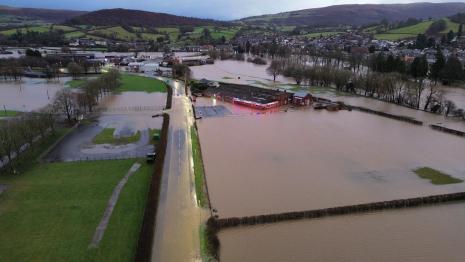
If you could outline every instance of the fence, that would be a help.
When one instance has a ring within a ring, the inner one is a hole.
[[[163,108],[159,106],[127,106],[125,107],[100,107],[95,110],[95,112],[133,112],[152,111],[161,111]]]

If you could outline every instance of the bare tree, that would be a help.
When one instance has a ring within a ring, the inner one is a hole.
[[[276,81],[276,77],[282,72],[283,64],[280,60],[272,60],[270,65],[269,66],[266,70],[269,75],[273,76],[273,80],[274,82]]]

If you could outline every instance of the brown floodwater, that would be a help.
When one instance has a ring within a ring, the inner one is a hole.
[[[274,83],[272,77],[266,73],[267,65],[257,65],[249,62],[229,60],[217,60],[214,65],[208,65],[191,67],[192,72],[195,79],[205,78],[210,80],[253,85],[266,88],[284,88],[286,89],[293,88],[295,83],[292,79],[280,76],[276,77],[278,82]],[[428,124],[437,124],[445,126],[449,128],[465,131],[465,121],[454,118],[448,118],[430,113],[412,109],[381,101],[366,97],[337,94],[334,89],[328,88],[310,88],[308,91],[319,96],[335,100],[342,101],[355,106],[361,106],[376,110],[380,110],[392,114],[398,114],[413,117]],[[463,88],[440,86],[440,88],[443,92],[444,98],[452,101],[460,108],[465,109],[465,89]]]
[[[156,92],[152,93],[140,92],[123,92],[118,94],[110,94],[103,97],[99,104],[99,108],[104,110],[104,112],[109,113],[120,113],[143,112],[151,112],[163,110],[165,106],[167,97],[166,93],[162,93]]]
[[[461,191],[465,191],[465,183],[438,186],[418,177],[411,171],[416,168],[428,166],[465,180],[465,139],[435,131],[423,126],[416,126],[406,123],[356,111],[327,112],[306,109],[302,110],[290,110],[286,113],[276,113],[207,118],[197,121],[200,137],[209,193],[212,207],[218,209],[220,217],[242,216],[322,208]]]
[[[26,78],[22,78],[22,81],[0,81],[0,107],[2,110],[4,105],[8,110],[26,111],[32,111],[37,110],[47,105],[52,102],[56,92],[63,88],[65,83],[71,79],[66,77],[56,81],[55,80],[49,81],[45,79]]]
[[[221,261],[228,262],[233,261],[276,262],[287,261],[291,262],[304,261],[345,261],[370,262],[374,261],[385,262],[395,261],[414,262],[420,261],[429,262],[443,261],[454,262],[460,262],[465,260],[465,204],[450,204],[449,205],[435,206],[401,210],[393,210],[375,213],[330,217],[321,219],[279,223],[271,225],[247,227],[223,230],[219,234],[221,245],[220,255]]]

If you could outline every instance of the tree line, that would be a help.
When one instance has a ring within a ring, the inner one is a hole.
[[[121,85],[121,76],[119,70],[113,69],[106,73],[101,75],[96,79],[88,80],[81,86],[79,90],[62,89],[56,94],[53,106],[55,111],[66,117],[66,119],[70,124],[75,122],[80,115],[93,112],[100,99],[105,96],[105,95],[114,91]]]
[[[441,113],[447,116],[453,116],[464,117],[463,109],[457,109],[455,105],[452,101],[445,99],[443,94],[438,87],[433,81],[426,81],[427,77],[431,77],[426,61],[424,57],[416,58],[409,68],[413,79],[407,75],[394,71],[389,72],[369,71],[365,73],[356,72],[339,67],[336,63],[314,64],[310,64],[296,58],[278,59],[273,59],[266,71],[275,80],[278,75],[282,75],[286,77],[291,78],[299,85],[304,84],[311,86],[336,87],[336,90],[374,98],[417,109],[421,109],[439,114]]]
[[[18,58],[12,58],[0,59],[0,78],[5,81],[10,80],[20,80],[25,71],[30,70],[32,67],[36,71],[44,73],[46,78],[50,79],[59,78],[60,76],[60,68],[66,67],[70,75],[71,75],[75,78],[82,74],[99,73],[102,66],[102,62],[89,60],[85,58],[77,59],[66,58],[55,55],[42,56],[39,51],[30,49],[25,50],[26,56]]]
[[[25,113],[17,117],[10,119],[0,121],[0,169],[4,170],[10,173],[16,173],[16,168],[18,163],[29,148],[50,134],[55,134],[56,126],[56,118],[53,111],[53,108],[49,107],[38,112]]]

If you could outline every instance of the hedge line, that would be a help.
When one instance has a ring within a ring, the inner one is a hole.
[[[441,126],[432,124],[430,126],[432,129],[446,133],[455,135],[465,137],[465,132],[448,128],[446,127]]]
[[[163,113],[163,124],[157,148],[157,156],[154,165],[154,172],[151,178],[149,191],[146,204],[142,225],[140,232],[136,253],[134,260],[138,262],[145,261],[149,262],[151,260],[153,241],[155,229],[156,216],[158,207],[159,194],[166,151],[168,139],[168,131],[170,119],[169,114]]]
[[[397,115],[392,114],[380,111],[373,110],[368,108],[356,106],[349,106],[353,109],[368,113],[375,114],[380,116],[397,120],[402,121],[413,124],[418,125],[423,125],[423,122],[407,116]]]
[[[429,196],[394,200],[370,203],[337,207],[328,208],[313,210],[296,212],[292,212],[254,216],[229,218],[219,219],[215,220],[216,227],[221,228],[235,227],[243,225],[251,225],[273,223],[284,221],[303,219],[321,218],[322,217],[367,212],[391,209],[397,209],[421,206],[456,201],[461,201],[465,200],[465,192],[458,192],[460,193],[455,193]]]

